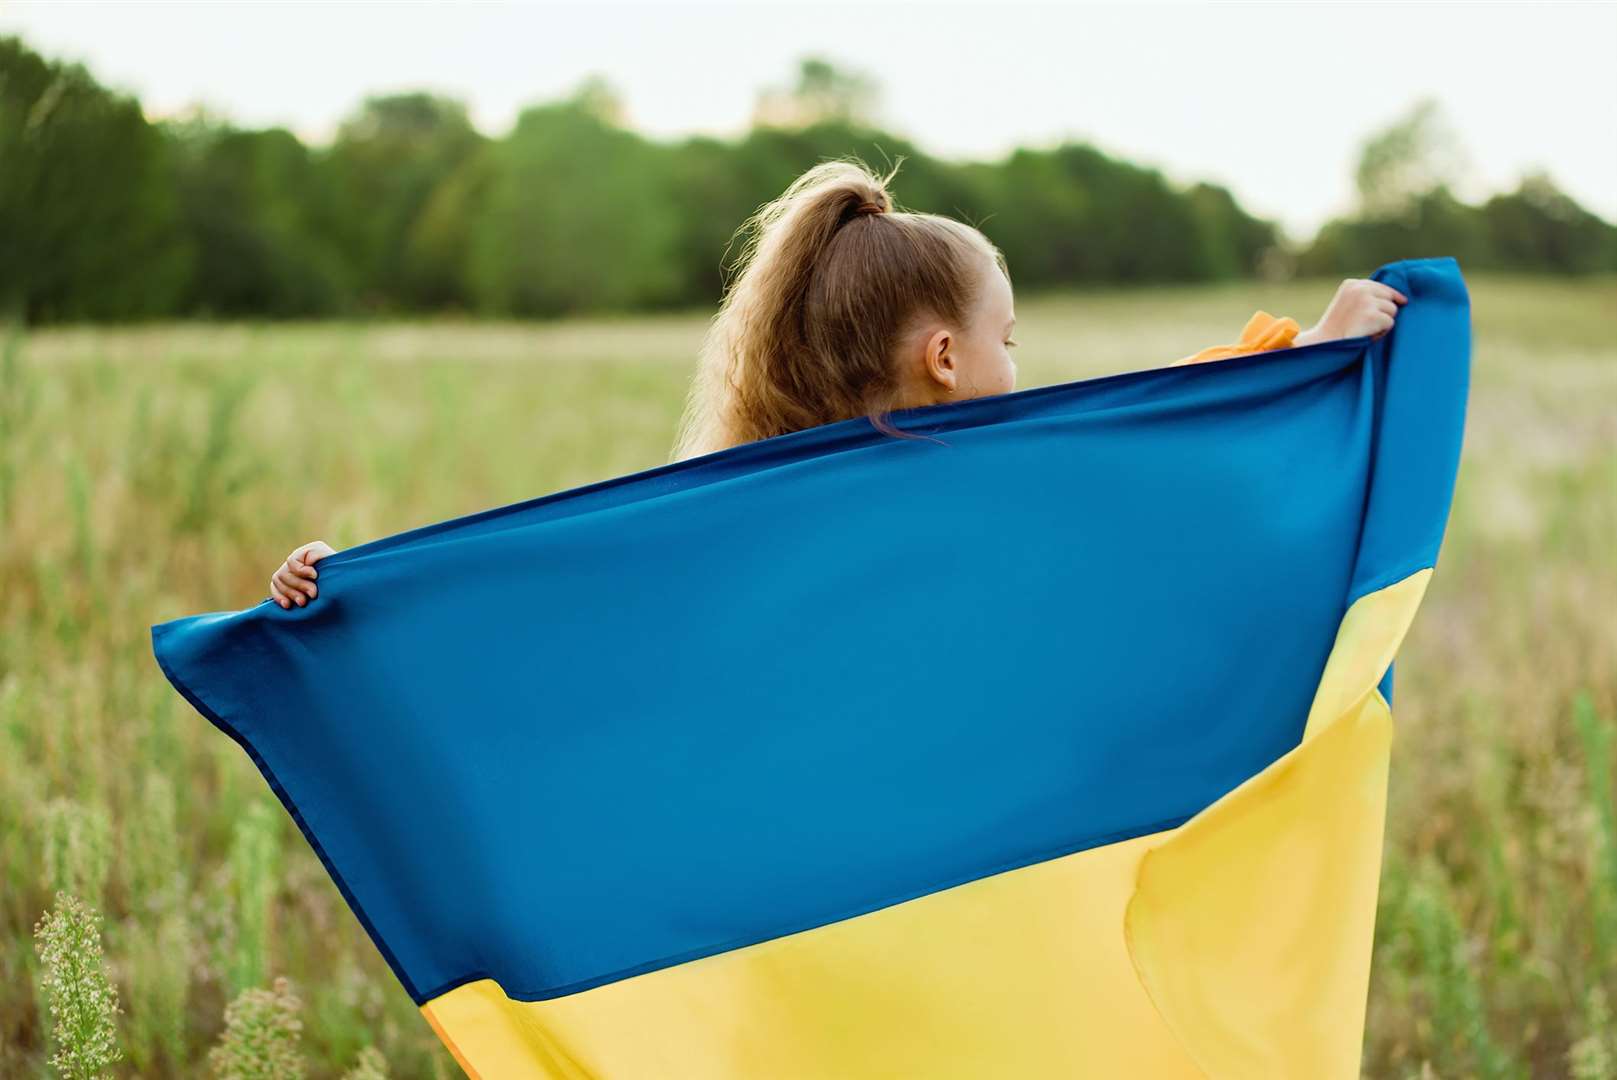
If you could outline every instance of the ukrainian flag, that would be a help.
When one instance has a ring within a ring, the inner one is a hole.
[[[1390,263],[1372,275],[1408,296],[1391,332],[1189,365],[1155,368],[895,413],[915,439],[893,439],[858,418],[767,439],[380,539],[322,560],[318,602],[181,618],[152,628],[156,657],[179,692],[251,755],[426,1018],[474,1078],[738,1078],[1357,1077],[1366,1000],[1388,774],[1392,661],[1433,573],[1456,478],[1469,376],[1470,304],[1457,262],[1444,256]]]

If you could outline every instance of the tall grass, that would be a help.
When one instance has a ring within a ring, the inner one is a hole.
[[[105,915],[105,960],[120,1002],[118,1076],[208,1076],[217,1047],[265,1036],[264,1058],[315,1076],[453,1077],[458,1073],[245,755],[175,696],[151,661],[148,625],[187,613],[245,607],[263,597],[269,572],[297,542],[320,537],[340,547],[417,525],[664,462],[706,313],[684,316],[543,324],[180,325],[118,330],[71,328],[3,341],[0,355],[0,1076],[44,1076],[54,1042],[31,930],[63,887]],[[1617,325],[1613,280],[1573,284],[1491,278],[1472,280],[1477,351],[1464,461],[1442,562],[1399,660],[1393,706],[1398,727],[1365,1059],[1369,1077],[1613,1076],[1610,1004],[1617,999],[1617,832],[1612,801],[1617,701]],[[1277,288],[1142,289],[1020,300],[1023,386],[1156,364],[1233,337],[1255,308],[1312,318],[1335,284],[1315,281]],[[296,1040],[275,1042],[263,1018],[296,1020]]]
[[[116,991],[109,979],[101,959],[100,914],[74,895],[58,890],[53,908],[34,927],[43,971],[40,985],[47,1007],[42,1011],[53,1019],[51,1064],[66,1080],[101,1080],[123,1056],[114,1019],[121,1012]]]
[[[222,1080],[301,1080],[308,1068],[300,1048],[302,1023],[299,1015],[302,1003],[285,977],[277,977],[271,989],[248,988],[232,1001],[225,1013],[226,1029],[219,1042],[208,1054],[212,1075]]]

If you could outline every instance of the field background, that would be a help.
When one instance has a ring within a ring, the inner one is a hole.
[[[379,1047],[396,1077],[459,1076],[246,756],[171,691],[151,659],[148,625],[184,614],[249,606],[266,595],[266,577],[296,543],[319,537],[339,546],[665,462],[706,313],[540,323],[442,322],[196,324],[52,329],[11,336],[0,357],[0,1077],[46,1076],[32,927],[64,880],[105,914],[105,953],[123,1004],[124,1076],[199,1076],[235,991],[286,974],[295,989],[312,1076],[339,1076],[367,1044]],[[1367,1077],[1617,1076],[1611,1002],[1617,993],[1617,833],[1612,802],[1617,700],[1617,278],[1471,277],[1476,352],[1464,457],[1442,561],[1397,664],[1393,785],[1365,1060]],[[1337,283],[1319,278],[1288,283],[1100,290],[1019,299],[1022,387],[1160,364],[1234,337],[1256,308],[1313,322]]]

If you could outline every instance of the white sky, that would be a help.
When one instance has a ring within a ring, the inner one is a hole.
[[[767,3],[744,5],[638,4],[0,3],[0,33],[16,33],[48,56],[83,61],[102,82],[138,95],[154,118],[202,101],[244,126],[285,125],[310,142],[323,142],[366,93],[423,88],[459,96],[482,131],[500,135],[523,105],[563,95],[589,73],[602,73],[626,100],[631,124],[652,136],[743,131],[759,88],[789,82],[799,57],[813,53],[876,77],[882,88],[881,121],[930,152],[956,158],[995,158],[1015,145],[1045,145],[1072,135],[1185,183],[1203,179],[1227,185],[1249,211],[1278,220],[1299,237],[1348,205],[1358,144],[1429,93],[1438,99],[1472,166],[1459,195],[1470,200],[1513,187],[1523,170],[1541,166],[1587,208],[1617,222],[1617,4],[1605,3],[947,5],[891,2],[849,6]]]

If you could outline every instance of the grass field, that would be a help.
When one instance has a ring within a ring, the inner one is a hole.
[[[51,330],[12,338],[0,360],[0,1077],[47,1076],[49,1017],[42,1015],[33,927],[63,885],[104,913],[104,954],[121,1002],[119,1076],[202,1076],[237,991],[289,976],[310,1076],[342,1076],[374,1044],[396,1077],[459,1076],[248,759],[171,691],[150,657],[148,625],[178,615],[248,606],[266,595],[266,577],[297,542],[320,537],[338,546],[664,462],[706,313],[685,316],[545,324],[416,323],[169,326]],[[1464,458],[1442,559],[1398,663],[1393,784],[1365,1059],[1368,1077],[1617,1077],[1617,563],[1617,280],[1471,279],[1476,353]],[[1018,304],[1022,386],[1155,365],[1233,338],[1257,307],[1310,324],[1334,292],[1334,281],[1026,297]]]

